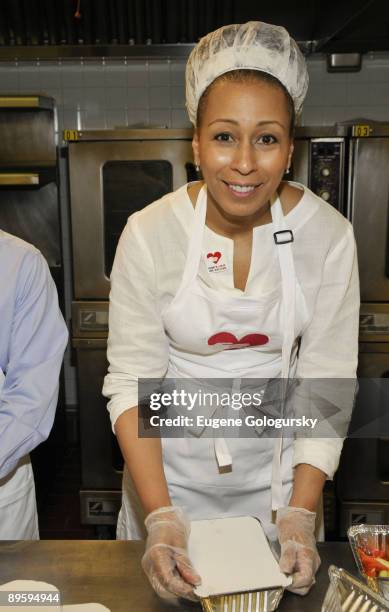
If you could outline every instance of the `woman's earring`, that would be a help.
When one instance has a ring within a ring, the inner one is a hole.
[[[290,172],[290,167],[288,167],[285,172],[285,174],[289,174]]]
[[[196,164],[195,167],[196,172],[198,173],[200,172],[200,168],[199,164]]]

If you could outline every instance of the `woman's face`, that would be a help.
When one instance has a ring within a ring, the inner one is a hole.
[[[225,217],[255,217],[257,213],[262,213],[281,182],[285,170],[289,167],[293,150],[293,145],[289,135],[290,121],[286,97],[282,89],[261,81],[233,82],[221,80],[213,85],[205,102],[200,125],[195,132],[193,146],[195,162],[200,165],[204,179],[208,189],[208,202],[216,206]]]

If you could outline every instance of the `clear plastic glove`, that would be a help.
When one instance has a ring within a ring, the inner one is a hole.
[[[298,508],[290,506],[278,509],[276,522],[279,542],[281,546],[280,569],[287,574],[292,574],[293,582],[287,589],[292,592],[301,595],[307,594],[311,587],[315,582],[315,575],[321,563],[316,547],[315,530],[315,525],[316,513],[307,510],[303,508]]]
[[[167,599],[174,597],[180,597],[197,601],[199,599],[194,595],[193,588],[201,583],[201,579],[194,569],[188,557],[187,547],[190,530],[190,523],[184,513],[179,507],[170,506],[160,508],[154,511],[147,516],[145,523],[148,534],[145,553],[142,559],[142,566],[155,592],[161,597]]]

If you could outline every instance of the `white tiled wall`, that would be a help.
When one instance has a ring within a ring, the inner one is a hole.
[[[75,129],[101,129],[135,125],[176,127],[190,127],[185,110],[184,76],[185,60],[115,60],[77,61],[62,62],[38,62],[0,63],[0,94],[11,93],[39,93],[53,96],[57,103],[59,132],[66,128]],[[327,74],[325,56],[313,56],[308,59],[310,86],[300,124],[305,125],[326,125],[352,118],[364,118],[389,121],[389,52],[364,55],[361,72]],[[66,314],[70,319],[70,306],[72,293],[67,183],[65,163],[61,159],[61,214],[64,239],[63,244],[65,274]],[[66,398],[68,404],[75,404],[77,400],[74,368],[70,366],[70,354],[68,350],[65,359]]]
[[[179,127],[188,125],[187,119],[181,112],[184,108],[184,78],[185,62],[164,60],[143,61],[131,60],[104,60],[83,62],[83,60],[60,62],[38,62],[0,63],[0,94],[9,93],[39,93],[52,96],[56,99],[58,108],[59,128],[100,129],[140,124],[147,126],[155,125],[170,127]]]
[[[358,118],[365,118],[373,120],[389,121],[389,52],[371,53],[363,56],[362,68],[360,72],[352,73],[328,73],[326,69],[326,60],[321,56],[314,56],[308,59],[308,66],[310,78],[310,85],[304,108],[301,123],[305,125],[329,125],[335,122]]]
[[[185,111],[184,80],[185,60],[108,60],[78,61],[0,63],[0,93],[42,93],[55,97],[58,107],[59,128],[99,129],[141,124],[147,126],[188,127],[189,123]],[[325,56],[311,56],[308,60],[310,86],[301,121],[303,125],[325,125],[351,118],[364,118],[389,121],[389,52],[365,54],[361,71],[356,73],[327,73]]]

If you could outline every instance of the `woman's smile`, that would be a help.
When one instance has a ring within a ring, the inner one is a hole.
[[[235,197],[242,199],[251,197],[257,193],[259,189],[262,185],[261,183],[257,184],[253,184],[235,183],[231,182],[223,181],[230,193]]]

